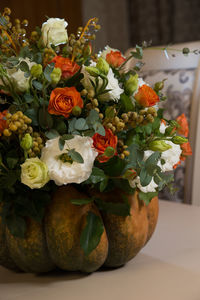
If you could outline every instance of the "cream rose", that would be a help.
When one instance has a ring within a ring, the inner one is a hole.
[[[56,18],[50,18],[46,21],[48,22],[43,23],[41,31],[42,31],[42,39],[43,41],[45,46],[50,47],[52,44],[56,46],[61,44],[65,44],[67,42],[68,38],[68,36],[66,28],[68,24],[64,19]]]
[[[82,182],[88,179],[92,171],[93,164],[95,159],[98,154],[93,147],[93,142],[92,138],[88,137],[83,137],[76,135],[73,139],[65,141],[64,147],[62,151],[59,148],[59,137],[47,141],[45,146],[42,150],[41,160],[48,166],[49,174],[51,180],[54,180],[57,185],[65,185],[71,183],[76,183],[80,184]],[[70,162],[65,162],[61,159],[62,155],[67,153],[66,149],[73,149],[81,155],[84,161],[83,163],[79,163],[74,161]]]
[[[41,161],[38,157],[34,157],[36,158],[31,158],[26,160],[21,166],[21,182],[26,185],[30,187],[32,189],[37,189],[42,187],[49,181],[48,170],[48,169],[45,163]]]
[[[17,68],[11,68],[13,69],[7,69],[7,74],[13,84],[15,85],[17,92],[24,92],[28,90],[29,88],[29,78],[28,78],[24,76],[24,72]],[[31,62],[29,58],[24,58],[26,59],[20,58],[19,61],[19,63],[24,62],[22,61],[26,62],[29,67],[30,70],[32,66],[36,64],[35,62]],[[7,79],[5,78],[4,77],[5,83],[7,83]],[[18,63],[17,67],[20,65]],[[2,84],[1,81],[0,84]]]

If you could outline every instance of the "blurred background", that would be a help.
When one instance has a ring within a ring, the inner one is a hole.
[[[101,48],[109,43],[112,47],[121,49],[123,52],[130,47],[145,40],[147,41],[152,40],[153,45],[184,42],[198,40],[200,39],[200,0],[113,0],[55,0],[0,0],[0,7],[1,11],[6,6],[12,8],[13,16],[21,19],[25,18],[30,21],[30,29],[34,29],[35,25],[42,24],[45,20],[45,16],[65,18],[69,22],[68,31],[73,33],[79,25],[83,25],[91,17],[99,17],[103,30],[98,33],[96,47]]]

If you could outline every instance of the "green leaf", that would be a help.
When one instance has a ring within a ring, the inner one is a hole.
[[[59,136],[59,134],[55,129],[51,129],[50,131],[45,132],[45,136],[49,139],[53,139]]]
[[[110,119],[114,118],[115,114],[115,111],[113,107],[111,106],[110,106],[106,108],[105,113],[105,117],[109,119]]]
[[[67,127],[64,120],[56,119],[55,117],[54,122],[54,129],[58,131],[60,135],[61,133],[61,135],[64,134],[66,131],[67,133]]]
[[[54,68],[54,63],[50,64],[48,64],[44,70],[44,75],[47,81],[50,82],[51,82],[51,76],[50,76]]]
[[[89,126],[90,125],[94,125],[98,120],[99,122],[100,117],[99,119],[99,115],[97,111],[93,109],[92,109],[89,114],[86,120]]]
[[[27,93],[24,95],[24,98],[27,104],[28,103],[29,104],[33,102],[34,101],[34,97],[31,95]]]
[[[21,61],[19,65],[19,69],[23,72],[25,72],[29,73],[30,72],[28,64],[24,61]]]
[[[80,118],[76,120],[74,127],[76,130],[85,130],[89,129],[89,128],[86,122],[86,119],[82,118]]]
[[[151,166],[157,165],[158,160],[159,160],[161,155],[160,152],[154,152],[153,154],[149,156],[147,160],[145,161],[145,165],[146,167]]]
[[[43,84],[37,81],[38,80],[34,80],[33,79],[32,84],[37,90],[42,91],[43,87]]]
[[[121,94],[120,99],[122,107],[123,112],[126,112],[133,111],[134,107],[134,106],[130,97],[129,97],[125,94]]]
[[[83,164],[81,163],[84,163],[84,160],[80,153],[79,154],[76,150],[75,152],[75,149],[70,149],[67,154],[70,156],[73,161]]]
[[[140,176],[140,180],[141,184],[143,187],[148,185],[151,181],[152,180],[152,176],[150,176],[147,172],[146,168],[144,166],[142,169],[141,167]]]
[[[123,203],[109,202],[102,201],[101,199],[95,199],[95,203],[96,202],[99,209],[104,211],[109,214],[112,214],[120,216],[129,216],[130,214],[130,205],[127,200]]]
[[[53,119],[51,115],[50,115],[46,109],[42,108],[40,108],[39,111],[39,115],[38,117],[40,126],[44,129],[50,128],[49,129],[53,127]]]
[[[93,198],[83,198],[81,199],[71,199],[70,202],[75,205],[83,205],[88,204],[92,202],[93,202]]]
[[[143,201],[144,201],[145,204],[148,205],[152,199],[153,198],[157,196],[158,194],[158,192],[153,192],[145,193],[140,191],[139,194],[139,199]]]
[[[6,220],[6,224],[8,228],[12,235],[13,235],[20,238],[24,238],[26,229],[26,224],[25,219],[17,215],[13,214],[8,216],[7,216]]]
[[[100,192],[103,192],[106,188],[108,184],[109,178],[107,175],[101,182],[100,185]]]
[[[12,169],[15,167],[18,162],[18,158],[16,157],[7,157],[7,163],[9,168]]]
[[[83,249],[85,255],[88,256],[98,245],[101,239],[101,237],[104,231],[104,226],[102,221],[100,217],[96,215],[92,212],[89,212],[87,216],[87,221],[86,225],[83,230],[81,234],[80,241],[81,248]]]
[[[65,145],[65,140],[61,137],[60,136],[59,140],[58,144],[59,142],[59,147],[60,151],[62,151]]]
[[[103,125],[99,122],[96,122],[93,126],[93,127],[95,131],[95,133],[97,133],[103,136],[105,136],[105,129]]]
[[[104,171],[102,169],[95,167],[93,167],[92,172],[89,179],[91,182],[95,184],[104,180],[106,176],[105,175]]]
[[[68,134],[64,134],[63,136],[62,134],[62,139],[65,140],[70,140],[74,138],[74,135]]]
[[[31,108],[25,111],[25,115],[29,117],[32,121],[32,125],[37,126],[38,126],[38,113],[37,109]]]
[[[108,176],[112,176],[116,177],[121,175],[122,174],[126,164],[126,161],[121,159],[117,156],[112,157],[114,158],[109,159],[109,161],[102,164],[101,162],[101,164],[104,171]]]

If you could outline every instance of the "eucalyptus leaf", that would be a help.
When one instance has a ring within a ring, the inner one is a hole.
[[[101,237],[104,231],[104,226],[101,218],[92,212],[89,212],[87,216],[87,221],[86,225],[83,230],[81,234],[80,241],[81,248],[83,249],[85,255],[88,256],[98,245],[101,239]]]
[[[67,154],[70,156],[73,161],[83,164],[81,163],[84,163],[84,160],[80,153],[79,154],[76,150],[75,152],[75,149],[71,149],[69,150],[68,150]]]
[[[144,201],[144,202],[147,206],[153,198],[157,196],[158,196],[158,192],[151,192],[145,193],[140,191],[139,194],[139,199],[143,201]]]
[[[80,199],[71,199],[70,202],[75,205],[83,205],[88,204],[92,202],[93,202],[93,198],[82,198]]]
[[[45,136],[49,139],[53,139],[59,136],[59,134],[55,129],[51,129],[50,131],[45,132]]]

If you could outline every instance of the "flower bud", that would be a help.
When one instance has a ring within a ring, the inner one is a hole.
[[[156,82],[154,86],[154,90],[157,92],[163,89],[164,87],[164,79],[163,81],[157,82]]]
[[[57,84],[60,80],[61,78],[62,72],[60,68],[54,68],[50,75],[51,79],[51,81],[53,84]]]
[[[106,61],[106,60],[101,57],[100,57],[97,62],[96,66],[99,71],[105,75],[107,75],[109,71],[109,65]]]
[[[172,146],[166,143],[162,140],[155,140],[151,142],[150,141],[149,148],[150,150],[154,151],[158,151],[163,152],[173,147],[170,147]]]
[[[100,74],[100,72],[96,67],[88,66],[89,67],[85,67],[85,69],[90,75],[94,77],[98,77]]]
[[[31,149],[33,144],[33,140],[30,134],[26,133],[22,139],[20,144],[21,148],[25,151],[27,151]]]
[[[127,169],[123,176],[124,179],[133,180],[137,175],[136,171],[132,169],[128,169],[128,171]]]
[[[43,72],[42,65],[40,64],[36,64],[32,66],[31,69],[31,75],[36,78],[40,78],[39,77],[42,73]]]
[[[83,52],[83,56],[86,57],[90,55],[91,55],[92,51],[92,47],[91,44],[88,44],[84,47]]]
[[[74,106],[72,110],[72,114],[77,117],[80,116],[80,115],[82,111],[82,109],[78,106]]]
[[[126,94],[131,95],[136,91],[138,84],[138,74],[134,74],[136,75],[130,75],[129,79],[125,82],[125,90]]]
[[[108,146],[105,150],[103,155],[107,157],[110,157],[114,156],[114,155],[116,151],[113,147],[109,146]]]
[[[189,141],[187,140],[189,139],[179,136],[175,136],[172,138],[172,142],[175,144],[183,144]]]

